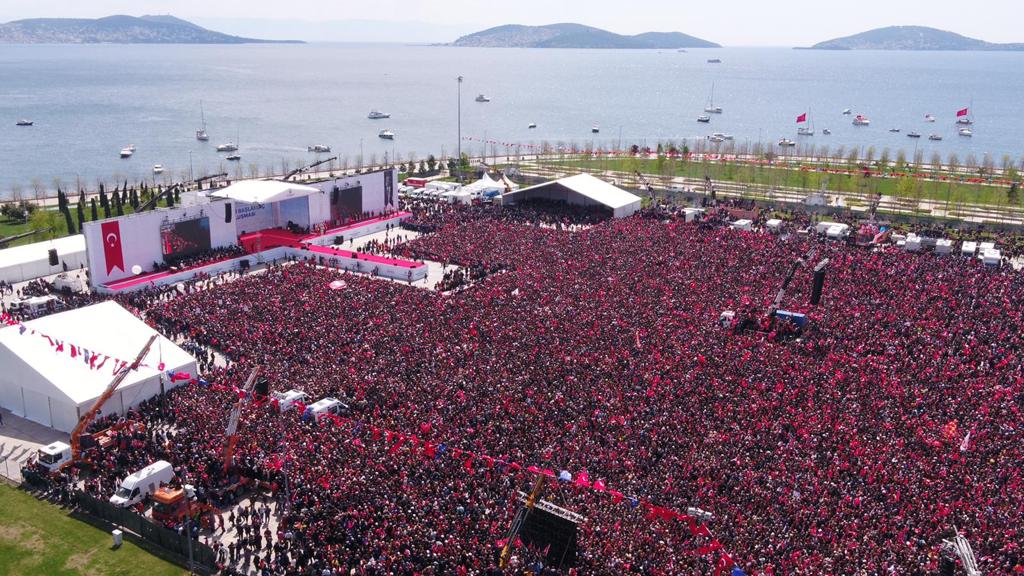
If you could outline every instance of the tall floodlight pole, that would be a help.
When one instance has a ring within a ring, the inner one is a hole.
[[[459,182],[462,183],[461,148],[461,86],[463,82],[463,76],[459,75],[457,79],[458,83],[457,106],[457,122],[458,132],[457,155],[457,160],[456,165],[459,170]]]

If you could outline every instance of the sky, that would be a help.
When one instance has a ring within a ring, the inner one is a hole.
[[[336,33],[338,41],[452,41],[458,35],[501,24],[513,23],[534,25],[561,22],[576,22],[627,34],[649,31],[679,31],[729,46],[799,46],[889,25],[920,25],[936,27],[993,42],[1024,42],[1024,2],[1018,0],[862,0],[842,3],[834,0],[648,0],[640,3],[609,0],[376,0],[357,2],[350,0],[163,0],[0,0],[0,22],[33,17],[97,17],[115,14],[170,14],[230,33],[324,41]],[[393,28],[380,25],[380,21],[394,23]],[[352,20],[377,22],[345,23]]]

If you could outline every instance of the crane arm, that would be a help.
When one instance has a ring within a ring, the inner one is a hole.
[[[229,417],[229,421],[225,433],[226,440],[224,452],[224,463],[223,467],[225,474],[233,462],[234,451],[238,440],[237,428],[242,408],[245,398],[239,398]],[[258,365],[250,374],[243,386],[243,390],[248,393],[252,388],[259,371]]]
[[[131,364],[126,364],[118,369],[113,379],[93,405],[81,418],[71,434],[71,442],[72,456],[70,462],[78,462],[81,458],[81,436],[87,428],[93,421],[106,402],[113,394],[129,373],[137,369],[160,334],[153,333]]]

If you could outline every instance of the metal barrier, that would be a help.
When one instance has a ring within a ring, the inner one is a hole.
[[[189,551],[187,536],[153,523],[130,509],[121,508],[82,492],[77,492],[76,496],[79,507],[90,515],[101,518],[137,535],[149,542],[181,557],[187,557]],[[216,555],[208,545],[193,540],[191,545],[194,563],[212,570],[216,564]]]

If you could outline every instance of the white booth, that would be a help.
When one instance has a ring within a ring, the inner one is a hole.
[[[780,219],[770,219],[766,221],[766,227],[769,231],[773,232],[777,232],[782,229],[783,221]]]
[[[741,219],[735,221],[730,224],[730,226],[733,230],[750,231],[752,230],[753,224],[751,220],[747,219]]]
[[[942,238],[936,241],[935,252],[940,255],[946,255],[951,254],[953,242],[949,239]]]
[[[961,251],[961,255],[966,257],[970,257],[974,256],[977,251],[977,243],[972,241],[966,241],[962,243]]]
[[[834,224],[827,229],[826,234],[829,239],[842,239],[848,237],[850,233],[850,227],[846,224]]]

